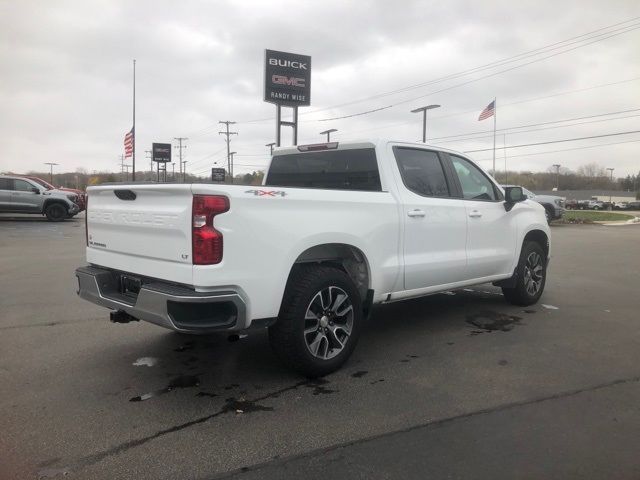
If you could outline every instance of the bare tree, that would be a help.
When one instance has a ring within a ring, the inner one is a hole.
[[[595,163],[589,163],[578,167],[577,172],[578,175],[588,177],[606,177],[606,172],[604,168]]]

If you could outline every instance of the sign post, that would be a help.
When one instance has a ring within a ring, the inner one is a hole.
[[[276,146],[281,146],[281,126],[289,126],[293,128],[293,144],[297,146],[298,126],[298,106],[310,106],[311,68],[311,56],[276,51],[266,49],[265,54],[265,66],[264,101],[276,104]],[[291,122],[282,120],[282,106],[291,107],[293,111],[293,118]]]
[[[171,144],[167,143],[152,143],[152,161],[158,163],[157,172],[158,170],[158,183],[160,180],[160,173],[161,169],[160,165],[162,164],[163,178],[166,183],[166,165],[171,162]]]

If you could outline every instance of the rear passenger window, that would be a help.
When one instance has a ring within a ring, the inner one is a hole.
[[[265,183],[267,186],[314,188],[339,190],[382,191],[375,150],[371,148],[334,150],[277,155],[273,157]]]
[[[0,190],[11,190],[13,189],[12,184],[12,179],[0,178]]]
[[[415,193],[423,196],[440,197],[446,197],[450,196],[450,191],[446,179],[442,164],[436,152],[412,148],[398,147],[393,147],[394,153],[404,184],[407,188]]]

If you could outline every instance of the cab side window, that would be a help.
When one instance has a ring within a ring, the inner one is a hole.
[[[501,196],[494,186],[492,182],[486,177],[482,171],[466,159],[453,155],[449,155],[460,183],[462,190],[464,199],[472,200],[491,201],[495,201],[499,200]]]
[[[25,180],[14,179],[14,190],[18,191],[31,192],[34,187],[33,185],[28,182],[24,181]]]
[[[0,190],[13,190],[13,183],[12,179],[4,178],[0,178]]]

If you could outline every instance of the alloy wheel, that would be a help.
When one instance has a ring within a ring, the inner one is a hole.
[[[354,313],[353,306],[348,294],[342,289],[336,286],[329,286],[316,293],[309,304],[305,313],[304,336],[305,342],[309,351],[314,357],[326,360],[333,358],[345,348],[351,334],[353,327]]]

